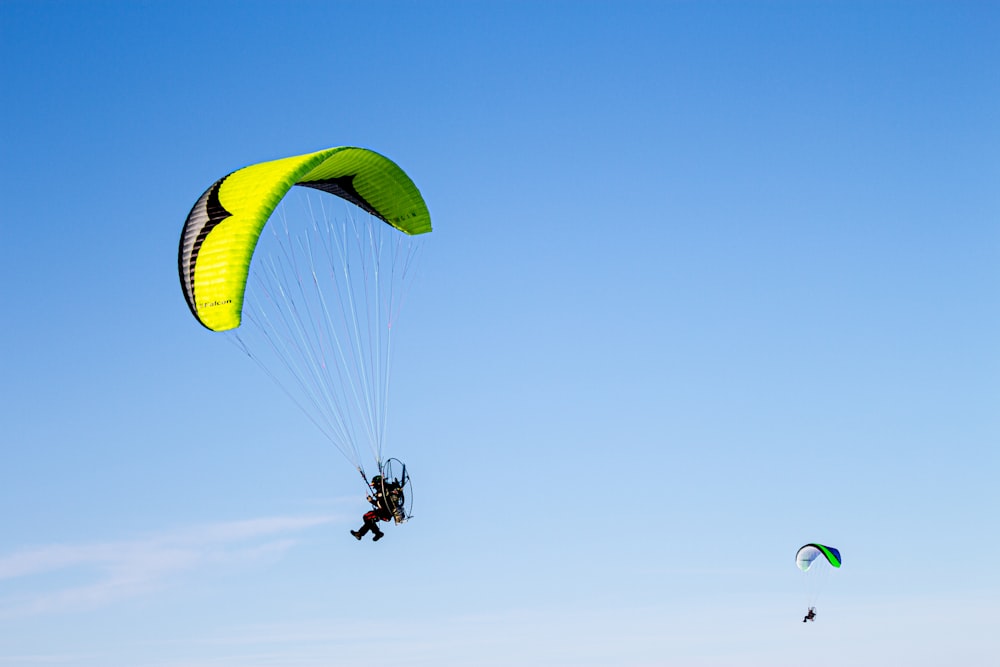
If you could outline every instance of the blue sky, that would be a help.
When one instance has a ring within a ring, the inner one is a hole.
[[[1000,7],[987,2],[86,3],[0,2],[1,189],[0,276],[7,315],[1,328],[0,665],[139,667],[394,665],[798,665],[986,665],[996,653],[998,516],[1000,173]],[[389,450],[413,470],[417,518],[376,544],[349,538],[365,505],[355,471],[258,369],[191,319],[178,284],[175,259],[181,226],[194,200],[216,179],[242,165],[339,145],[364,145],[397,160],[421,188],[435,221],[397,340]],[[840,547],[845,566],[826,583],[816,623],[803,626],[804,596],[793,553],[812,540]]]

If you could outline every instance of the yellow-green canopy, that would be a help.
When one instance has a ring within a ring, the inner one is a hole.
[[[217,331],[234,329],[240,326],[245,289],[252,256],[262,229],[280,201],[293,185],[311,187],[342,197],[402,232],[413,235],[431,232],[431,221],[425,202],[411,179],[391,160],[370,150],[352,147],[337,147],[302,155],[254,164],[235,171],[216,182],[198,199],[188,216],[181,235],[178,263],[181,284],[187,302],[194,316],[207,328]]]

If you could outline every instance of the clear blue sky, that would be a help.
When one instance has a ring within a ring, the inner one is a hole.
[[[627,666],[989,665],[998,652],[1000,444],[1000,4],[984,2],[32,2],[0,1],[0,278],[5,314],[0,332],[0,665],[89,667],[582,665]],[[417,518],[375,544],[348,536],[365,507],[355,472],[253,364],[203,330],[188,313],[175,273],[179,232],[192,203],[213,180],[245,164],[341,145],[367,146],[395,159],[420,185],[434,221],[397,349],[390,446],[413,469]],[[814,540],[841,548],[845,566],[827,582],[816,623],[806,625],[795,549]]]

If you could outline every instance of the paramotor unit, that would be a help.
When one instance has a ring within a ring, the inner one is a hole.
[[[412,506],[413,500],[412,485],[406,465],[397,459],[391,458],[385,461],[380,468],[380,474],[373,477],[370,485],[376,496],[386,499],[387,509],[391,512],[393,520],[396,524],[404,523],[412,518]]]

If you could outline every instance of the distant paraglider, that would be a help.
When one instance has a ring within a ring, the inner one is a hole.
[[[796,553],[796,563],[798,567],[804,574],[808,605],[808,610],[802,622],[814,622],[816,615],[815,604],[827,574],[832,569],[841,567],[841,556],[839,550],[835,548],[815,543],[803,545]]]
[[[377,473],[372,480],[395,480],[397,496],[391,507],[384,503],[380,511],[399,523],[409,518],[408,473],[399,461],[382,459],[387,429],[394,326],[411,280],[423,233],[431,232],[430,214],[417,187],[395,162],[364,148],[339,147],[243,167],[216,181],[195,203],[183,227],[178,256],[179,281],[193,317],[209,330],[226,333],[239,349],[255,360],[359,471],[375,498],[389,490],[370,485],[363,464],[374,459]]]

